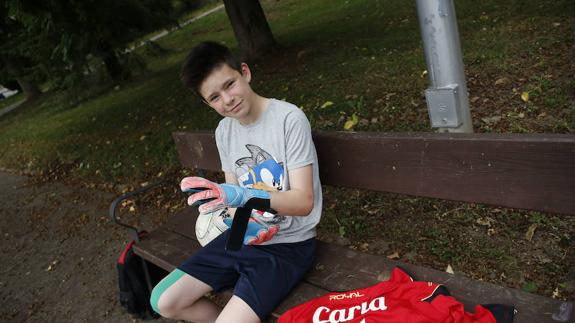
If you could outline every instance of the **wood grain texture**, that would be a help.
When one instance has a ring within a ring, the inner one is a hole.
[[[313,138],[318,153],[320,173],[322,184],[460,201],[575,215],[575,135],[543,134],[448,134],[426,133],[315,132]],[[181,162],[184,167],[220,170],[220,162],[213,134],[209,132],[191,133],[173,133]]]

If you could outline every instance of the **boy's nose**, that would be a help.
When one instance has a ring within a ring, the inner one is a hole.
[[[223,99],[225,104],[228,105],[232,104],[234,100],[234,98],[233,96],[226,93],[223,93],[222,96]]]

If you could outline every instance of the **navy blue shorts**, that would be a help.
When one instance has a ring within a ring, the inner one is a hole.
[[[229,229],[186,260],[178,268],[212,287],[215,292],[233,288],[233,294],[245,301],[258,316],[263,321],[280,303],[308,270],[314,262],[316,242],[314,238],[301,242],[254,246],[244,246],[238,251],[228,251],[224,249],[229,233]]]

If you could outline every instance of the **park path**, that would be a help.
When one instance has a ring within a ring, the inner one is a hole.
[[[0,171],[0,304],[0,322],[113,322],[126,323],[137,322],[118,305],[117,289],[116,260],[128,239],[128,233],[109,222],[107,215],[108,207],[115,196],[111,193],[53,182],[37,184],[27,177]]]
[[[180,23],[178,27],[175,27],[169,30],[163,30],[159,33],[151,37],[148,41],[155,41],[164,37],[170,33],[179,29],[197,20],[223,9],[225,6],[222,4],[207,11],[197,16]],[[145,45],[147,43],[144,41],[142,41],[135,46],[132,46],[125,51],[130,52],[135,49]]]
[[[6,114],[17,108],[21,105],[27,100],[23,99],[21,100],[16,102],[2,109],[0,109],[0,117],[1,117]]]

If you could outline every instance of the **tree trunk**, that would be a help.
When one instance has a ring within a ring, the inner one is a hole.
[[[243,60],[252,60],[260,57],[267,52],[277,48],[277,44],[274,38],[261,6],[259,0],[224,0],[225,8],[235,34]]]
[[[5,55],[1,55],[1,61],[3,61],[6,67],[8,72],[15,78],[22,90],[25,96],[27,101],[35,99],[41,95],[42,93],[37,85],[25,79],[24,74],[21,69],[13,58]]]
[[[113,48],[110,44],[106,43],[101,43],[98,48],[102,59],[105,65],[107,71],[114,81],[123,81],[130,78],[131,74],[129,70],[124,67],[120,62]]]
[[[22,89],[27,101],[29,101],[33,100],[37,98],[41,95],[42,92],[40,90],[37,85],[30,82],[21,78],[17,78],[18,83]]]

